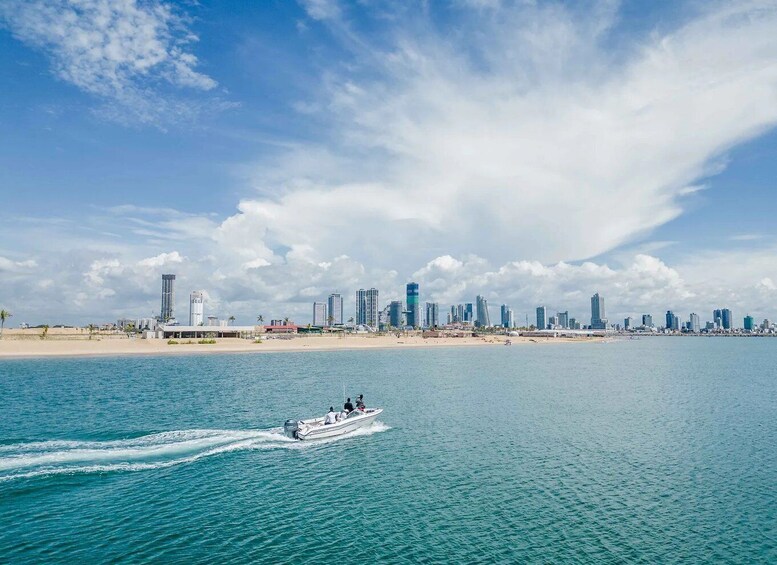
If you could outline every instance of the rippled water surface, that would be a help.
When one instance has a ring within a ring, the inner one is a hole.
[[[321,352],[203,356],[0,361],[0,562],[215,562],[375,562],[714,562],[777,562],[777,339],[655,338],[611,343],[386,351]],[[350,396],[363,392],[369,405],[386,408],[378,424],[351,437],[302,444],[282,437],[279,427],[286,418],[319,415],[341,400],[343,387]]]

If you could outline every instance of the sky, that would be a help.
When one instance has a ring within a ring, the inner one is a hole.
[[[176,273],[176,315],[187,320],[189,291],[206,291],[206,313],[248,324],[260,315],[309,323],[313,304],[336,290],[345,296],[345,318],[353,316],[356,289],[378,287],[382,302],[403,298],[406,282],[419,282],[422,300],[448,305],[487,296],[494,320],[502,303],[511,305],[520,323],[540,304],[587,321],[593,292],[604,295],[610,321],[651,313],[658,321],[669,308],[685,320],[692,311],[709,321],[713,308],[731,308],[738,326],[744,316],[777,319],[777,130],[777,1],[728,2],[544,1],[474,0],[383,2],[376,0],[167,1],[163,0],[2,0],[0,14],[0,306],[14,313],[10,324],[88,324],[160,313],[161,273]]]

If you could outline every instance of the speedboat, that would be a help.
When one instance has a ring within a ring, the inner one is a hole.
[[[324,424],[325,417],[303,420],[288,419],[284,425],[284,434],[291,438],[301,440],[308,440],[328,438],[343,435],[358,429],[369,426],[383,412],[382,407],[362,410],[353,410],[345,417],[332,424]]]

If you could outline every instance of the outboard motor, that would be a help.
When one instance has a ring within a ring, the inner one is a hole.
[[[299,429],[299,425],[298,420],[290,419],[285,422],[284,427],[284,432],[286,436],[293,439],[297,439],[297,432]]]

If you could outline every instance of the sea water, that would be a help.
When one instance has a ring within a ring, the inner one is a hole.
[[[777,563],[777,339],[651,338],[608,342],[391,350],[0,361],[0,562],[381,562]],[[303,444],[282,436],[281,425],[286,418],[317,416],[342,403],[343,391],[352,398],[363,392],[368,405],[386,408],[375,426],[343,438]]]

